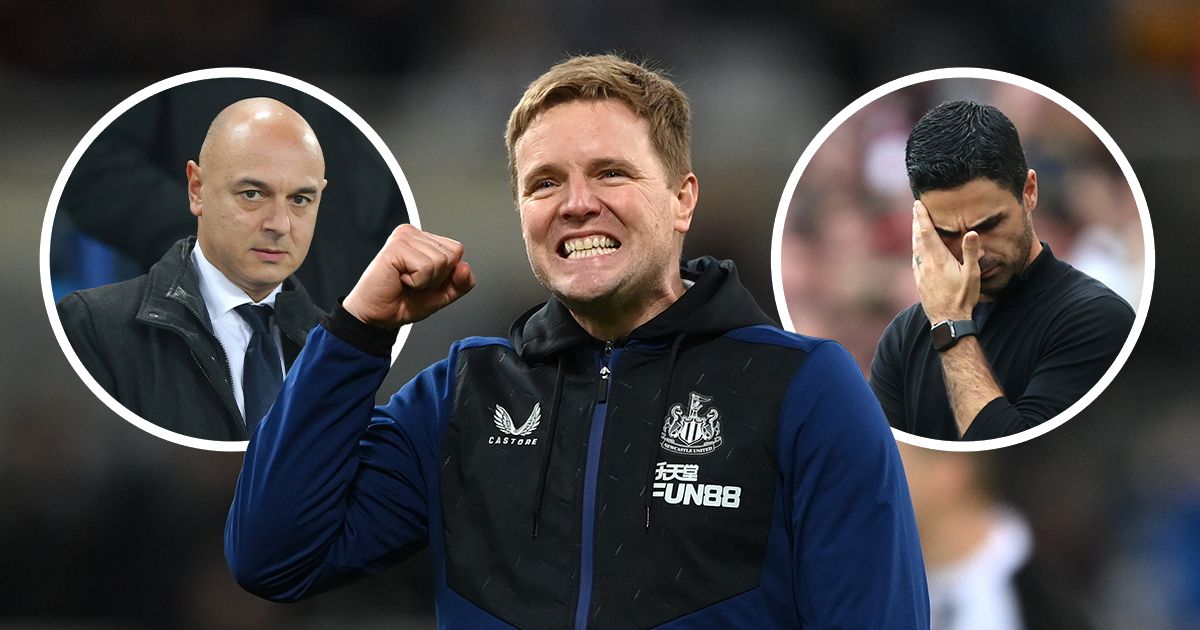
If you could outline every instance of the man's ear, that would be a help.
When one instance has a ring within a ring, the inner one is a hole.
[[[698,180],[694,173],[687,173],[676,192],[677,207],[675,213],[675,231],[681,234],[686,234],[689,230],[695,207],[698,201]]]
[[[201,168],[195,161],[189,160],[186,167],[187,185],[190,212],[195,216],[199,218],[202,214],[202,200],[201,193],[203,172]]]
[[[1037,177],[1036,173],[1033,169],[1029,169],[1026,178],[1022,193],[1022,200],[1027,212],[1031,211],[1037,206],[1038,196]]]

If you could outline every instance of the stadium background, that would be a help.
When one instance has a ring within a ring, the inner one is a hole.
[[[72,371],[51,334],[38,282],[37,242],[47,200],[59,170],[80,137],[109,109],[139,88],[182,71],[235,64],[279,71],[318,85],[350,105],[380,133],[407,174],[424,228],[461,239],[479,276],[479,288],[447,312],[416,326],[383,391],[392,391],[464,334],[505,334],[510,319],[542,297],[526,266],[508,189],[501,133],[508,112],[529,80],[566,54],[614,50],[658,61],[682,83],[695,109],[694,161],[703,194],[688,251],[734,258],[764,307],[772,310],[769,253],[771,227],[784,183],[800,154],[823,124],[853,99],[887,80],[934,67],[981,66],[1017,73],[1047,85],[1077,102],[1105,127],[1129,157],[1145,191],[1158,240],[1154,299],[1142,339],[1121,374],[1092,407],[1053,433],[995,456],[1003,495],[1030,515],[1040,548],[1083,599],[1101,627],[1177,628],[1200,627],[1200,465],[1195,322],[1200,143],[1200,7],[1182,0],[1040,3],[894,3],[886,15],[866,2],[842,2],[836,8],[778,7],[772,2],[517,2],[484,6],[462,2],[214,2],[165,11],[154,2],[102,0],[82,7],[63,2],[0,4],[0,188],[2,194],[0,344],[0,626],[70,628],[213,628],[419,627],[433,622],[427,556],[423,554],[375,579],[289,607],[265,603],[237,590],[224,569],[220,534],[241,455],[195,451],[158,440],[125,423],[96,401]]]

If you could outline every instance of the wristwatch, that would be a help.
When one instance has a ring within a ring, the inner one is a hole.
[[[978,335],[978,328],[973,320],[945,320],[933,326],[931,330],[931,339],[934,349],[941,352],[953,347],[962,337]]]

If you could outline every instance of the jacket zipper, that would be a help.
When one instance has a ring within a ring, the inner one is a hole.
[[[194,350],[189,347],[189,352],[198,368],[215,390],[218,386],[209,373],[200,361]]]
[[[606,342],[598,359],[599,364],[596,400],[590,426],[584,473],[583,508],[581,531],[579,592],[575,620],[575,630],[585,630],[587,626],[593,582],[593,554],[596,517],[596,490],[600,455],[607,409],[607,401],[611,384],[611,366],[615,364],[620,352],[612,342]]]
[[[231,376],[232,370],[228,357],[222,345],[209,324],[191,305],[181,300],[171,298],[177,303],[185,307],[201,324],[203,329],[216,343],[217,350],[221,354],[226,370],[226,374],[230,375],[228,391],[236,402],[236,394],[233,389]],[[217,385],[208,372],[203,367],[194,350],[189,346],[190,351],[196,364],[216,390]],[[235,406],[233,411],[237,411],[236,417],[240,418],[242,422],[242,428],[249,434],[248,425],[241,411]]]
[[[607,400],[609,381],[611,371],[607,363],[611,356],[612,350],[611,343],[607,343],[604,353],[604,359],[602,359],[602,364],[599,371],[599,379],[597,382],[598,387],[596,401],[601,404],[606,404]]]

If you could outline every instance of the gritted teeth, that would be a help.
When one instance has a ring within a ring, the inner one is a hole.
[[[611,237],[603,235],[593,235],[585,237],[567,240],[563,244],[561,253],[567,258],[572,259],[584,258],[611,253],[620,247],[620,243]]]

